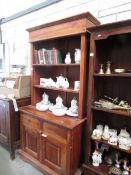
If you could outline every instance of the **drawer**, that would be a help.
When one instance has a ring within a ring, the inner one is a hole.
[[[45,122],[43,124],[43,130],[45,134],[55,136],[56,137],[60,137],[61,139],[68,140],[68,130],[64,128],[58,127],[60,126],[55,125]]]
[[[29,127],[37,129],[40,129],[40,124],[39,120],[36,119],[31,117],[32,116],[29,116],[25,114],[21,114],[21,120],[22,124],[27,125]]]

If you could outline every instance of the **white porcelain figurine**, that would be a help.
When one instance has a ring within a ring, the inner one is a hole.
[[[102,137],[104,140],[108,140],[109,138],[109,126],[107,125],[105,125],[104,130],[102,136]]]
[[[40,111],[44,111],[48,110],[51,104],[49,100],[49,96],[44,92],[44,94],[42,96],[42,100],[36,104],[36,109],[38,109]]]
[[[66,114],[67,109],[68,108],[63,105],[63,100],[59,95],[56,99],[56,104],[50,108],[50,109],[54,115],[58,116],[62,116]]]
[[[80,63],[81,54],[81,50],[79,49],[75,49],[74,58],[75,56],[75,63],[78,63],[76,64]]]
[[[76,98],[73,98],[71,101],[71,108],[70,106],[69,110],[67,110],[66,114],[67,112],[67,115],[71,116],[75,116],[73,117],[78,116],[78,103]]]
[[[70,64],[71,62],[70,52],[69,51],[66,55],[65,62],[66,64]]]
[[[92,164],[95,166],[99,166],[100,163],[102,163],[102,155],[100,151],[96,150],[95,150],[92,155]]]

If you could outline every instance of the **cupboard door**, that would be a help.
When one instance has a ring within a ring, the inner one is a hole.
[[[31,128],[25,125],[22,125],[21,129],[22,131],[21,130],[22,140],[22,149],[30,155],[37,159],[39,159],[40,145],[40,138],[39,140],[40,136],[39,131],[33,128]]]
[[[45,166],[46,165],[57,173],[63,175],[68,175],[69,173],[69,167],[67,165],[67,159],[69,152],[67,149],[68,149],[68,147],[64,142],[63,144],[60,140],[54,139],[56,138],[49,135],[42,134],[41,137],[41,164],[42,162]],[[69,164],[70,160],[68,157],[68,162]]]
[[[0,137],[2,141],[7,142],[8,142],[9,132],[9,124],[10,126],[9,121],[9,116],[7,115],[9,115],[8,111],[8,107],[5,102],[0,101]]]

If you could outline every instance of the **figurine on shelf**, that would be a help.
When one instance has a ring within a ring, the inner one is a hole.
[[[118,160],[118,154],[117,152],[115,156],[116,156],[115,162],[116,160],[116,162],[115,166],[112,166],[109,171],[109,174],[117,175],[121,175],[122,173],[121,169],[120,168],[120,164],[122,160]]]
[[[58,108],[63,108],[64,107],[63,103],[63,99],[59,96],[56,98],[56,105],[53,107],[60,109]]]
[[[115,129],[110,129],[109,132],[109,136],[108,143],[112,145],[117,145],[118,138],[117,134],[117,130]]]
[[[80,62],[81,54],[81,50],[79,49],[75,49],[74,58],[75,56],[75,63],[79,64]]]
[[[96,126],[96,129],[99,129],[101,133],[102,136],[103,132],[103,125],[100,124]]]
[[[91,138],[95,140],[100,140],[102,136],[102,134],[100,130],[98,129],[94,129],[92,133]]]
[[[103,64],[100,64],[100,69],[99,74],[104,74],[103,68]]]
[[[76,98],[74,97],[71,101],[71,108],[70,106],[69,111],[68,109],[66,113],[68,114],[66,115],[73,116],[78,116],[78,104],[76,103],[78,103]]]
[[[70,64],[71,62],[70,52],[69,51],[66,55],[65,62],[66,64]]]
[[[127,165],[128,161],[129,160],[125,159],[123,161],[123,169],[124,169],[122,173],[122,175],[129,175],[129,172],[128,174],[129,170],[129,169]]]
[[[63,105],[63,100],[59,95],[56,99],[56,104],[50,107],[49,110],[52,111],[53,114],[57,116],[62,116],[66,114],[67,109],[68,108]]]
[[[93,166],[97,166],[95,167],[99,166],[100,163],[102,163],[102,154],[99,148],[99,143],[97,142],[95,142],[95,146],[96,144],[95,148],[96,146],[95,150],[92,155],[92,162]]]
[[[50,102],[49,101],[49,97],[44,91],[44,94],[42,96],[42,101],[41,101],[44,105],[48,105]]]
[[[106,74],[111,74],[111,68],[110,70],[111,62],[109,60],[107,63],[107,69],[105,73]]]
[[[95,166],[99,166],[100,163],[102,163],[102,154],[97,150],[95,150],[92,155],[92,164]]]
[[[69,82],[67,78],[66,77],[64,83],[63,81],[63,86],[62,87],[66,89],[69,88]]]
[[[61,75],[55,78],[57,78],[56,84],[56,88],[65,88],[65,89],[69,88],[69,83],[67,78]]]
[[[105,125],[104,130],[102,136],[103,141],[104,140],[108,140],[109,138],[109,126],[107,125]]]
[[[58,88],[62,87],[63,83],[65,80],[65,79],[62,74],[60,76],[56,77],[57,81],[56,82],[56,88]]]
[[[49,96],[44,92],[44,94],[42,96],[42,100],[36,104],[36,109],[38,109],[40,111],[44,111],[48,110],[51,105],[52,105],[49,100]]]

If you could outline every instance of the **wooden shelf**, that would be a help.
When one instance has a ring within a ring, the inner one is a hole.
[[[109,169],[107,165],[101,164],[97,167],[96,167],[91,164],[85,165],[87,164],[83,164],[83,168],[84,168],[90,171],[99,175],[108,175],[109,173],[108,174],[109,170]]]
[[[79,90],[75,90],[72,88],[65,89],[61,88],[48,87],[44,87],[40,85],[35,85],[32,87],[38,88],[42,89],[40,88],[44,89],[48,89],[51,90],[60,91],[72,93],[79,94]]]
[[[71,64],[34,64],[31,66],[36,67],[61,67],[61,66],[65,67],[76,66],[80,66],[80,64],[77,64],[73,63]]]
[[[100,139],[102,140],[98,140],[90,139],[93,140],[95,142],[96,141],[103,144],[109,145],[109,147],[112,147],[118,150],[120,150],[129,154],[131,154],[131,149],[127,150],[119,148],[119,146],[118,145],[114,145],[107,143],[109,142],[104,140]]]
[[[123,73],[115,74],[117,73],[109,74],[102,74],[94,73],[94,77],[131,77],[131,73]]]
[[[95,110],[101,111],[109,113],[116,114],[124,116],[130,117],[130,111],[128,110],[129,111],[125,110],[119,110],[107,109],[99,107],[94,107],[93,105],[92,109]]]

